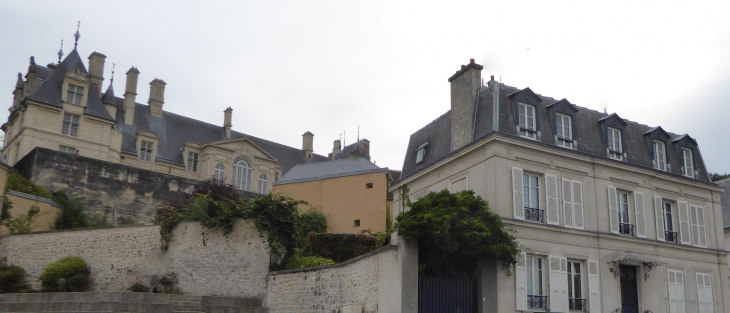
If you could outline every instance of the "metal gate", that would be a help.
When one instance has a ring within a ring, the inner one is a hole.
[[[466,279],[460,280],[434,277],[418,276],[418,313],[477,313],[477,283]]]

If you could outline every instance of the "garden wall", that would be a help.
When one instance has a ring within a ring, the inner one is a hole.
[[[266,280],[269,259],[268,246],[260,236],[252,221],[239,220],[228,238],[223,238],[221,230],[207,230],[198,223],[185,223],[177,226],[169,250],[163,253],[160,248],[159,226],[136,226],[47,232],[5,236],[0,239],[0,256],[8,264],[19,265],[27,271],[27,281],[36,289],[40,288],[39,277],[45,266],[65,256],[74,255],[84,258],[91,269],[92,287],[94,291],[124,291],[135,282],[148,282],[150,275],[162,275],[172,272],[176,273],[179,281],[178,287],[187,295],[210,295],[263,298],[266,291]],[[205,245],[202,239],[205,232]]]

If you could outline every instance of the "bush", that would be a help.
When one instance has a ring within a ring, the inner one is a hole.
[[[7,189],[22,192],[28,194],[37,196],[45,198],[51,198],[52,194],[45,188],[37,185],[30,181],[24,178],[16,172],[9,174],[7,184]]]
[[[353,234],[319,234],[312,232],[308,234],[310,255],[317,256],[333,260],[338,263],[357,257],[375,250],[378,246],[378,240],[374,236]]]
[[[72,199],[67,196],[63,190],[54,193],[52,200],[60,205],[61,209],[55,223],[55,229],[64,229],[83,228],[89,226],[89,217],[86,212],[86,208],[79,202],[84,201],[84,198],[76,198]]]
[[[141,283],[137,282],[130,286],[127,290],[128,290],[132,292],[141,292],[145,293],[149,292],[149,287]]]
[[[88,287],[90,283],[89,272],[88,268],[85,262],[82,258],[75,256],[68,256],[48,265],[44,270],[40,277],[43,291],[50,292],[76,292],[85,291]]]
[[[18,266],[10,266],[3,264],[0,267],[0,293],[9,293],[20,292],[25,289],[30,289],[22,283],[25,275],[25,270]]]
[[[180,288],[177,288],[177,282],[178,284],[177,275],[173,272],[167,274],[160,278],[159,282],[154,292],[158,293],[171,294],[176,294],[180,295],[184,294]]]
[[[326,233],[327,229],[327,222],[326,218],[319,208],[310,208],[301,212],[295,226],[296,230],[296,237],[299,243],[299,247],[303,247],[307,245],[307,236],[310,232],[321,233]]]
[[[336,264],[333,260],[325,258],[314,256],[307,256],[293,255],[290,259],[286,266],[286,269],[304,268],[311,267],[315,267]]]

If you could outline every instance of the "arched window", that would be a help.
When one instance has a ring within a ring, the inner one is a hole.
[[[239,156],[234,160],[233,169],[233,184],[237,189],[245,191],[251,191],[252,168],[252,164],[250,160],[243,156]]]
[[[221,183],[225,181],[225,167],[223,164],[219,163],[215,166],[214,178],[216,181],[221,182]]]
[[[259,178],[259,187],[258,192],[261,194],[266,194],[267,192],[267,179],[268,181],[267,175],[263,174],[261,174]]]

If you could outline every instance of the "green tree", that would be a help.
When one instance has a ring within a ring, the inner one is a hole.
[[[520,250],[515,238],[505,226],[500,217],[489,208],[488,203],[471,191],[463,191],[451,194],[446,189],[439,192],[431,192],[410,205],[410,210],[398,215],[396,228],[406,240],[414,239],[418,240],[420,266],[436,276],[448,275],[450,268],[475,274],[481,257],[494,258],[502,262],[508,270],[515,264],[519,256]]]
[[[37,185],[29,180],[26,179],[16,172],[12,172],[8,177],[7,185],[7,189],[21,192],[45,198],[51,198],[52,194],[46,188]]]
[[[17,234],[28,233],[32,231],[32,223],[38,218],[42,215],[47,213],[40,214],[40,209],[37,205],[33,205],[29,210],[27,214],[21,214],[15,218],[9,217],[6,223],[12,234]]]
[[[50,292],[74,292],[85,291],[88,287],[90,283],[89,274],[89,270],[85,262],[82,258],[75,256],[63,257],[57,261],[50,264],[45,268],[40,277],[43,291]]]
[[[89,217],[86,212],[86,207],[80,203],[86,199],[82,198],[76,198],[72,199],[67,196],[63,190],[54,193],[52,200],[60,205],[61,210],[55,222],[55,229],[64,229],[83,228],[89,226]]]
[[[710,180],[714,182],[725,179],[729,177],[730,177],[730,174],[726,173],[724,174],[714,173],[710,172]]]

